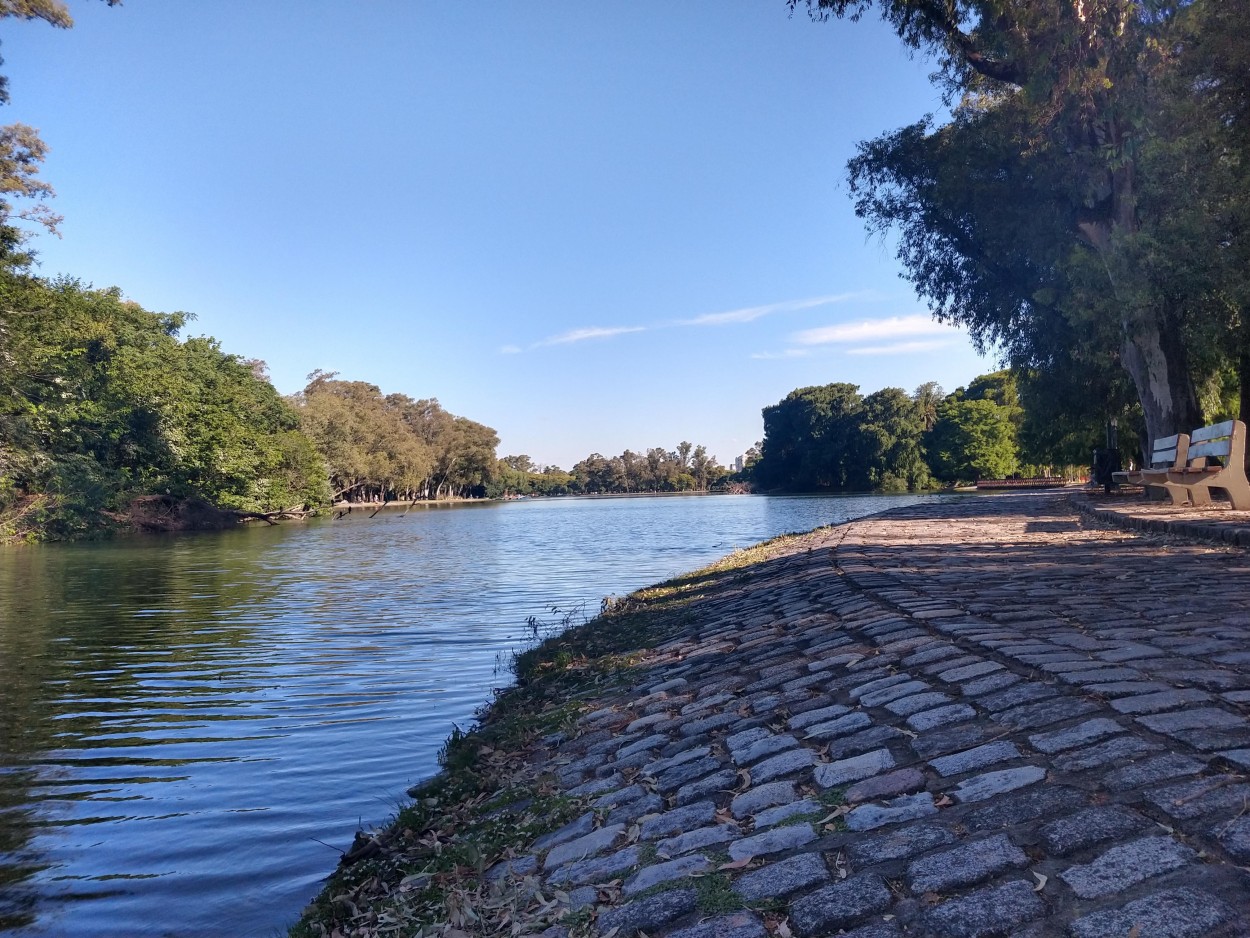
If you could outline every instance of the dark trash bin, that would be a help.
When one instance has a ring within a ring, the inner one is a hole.
[[[1094,484],[1103,486],[1106,494],[1110,494],[1114,485],[1118,485],[1113,478],[1113,473],[1122,471],[1121,455],[1118,448],[1094,449],[1091,476],[1091,480]]]

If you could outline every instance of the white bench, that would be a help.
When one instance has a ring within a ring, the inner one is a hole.
[[[1230,420],[1193,431],[1190,435],[1190,443],[1185,464],[1181,467],[1167,470],[1165,486],[1169,491],[1173,504],[1182,504],[1186,498],[1194,505],[1211,504],[1210,489],[1223,489],[1235,510],[1250,510],[1250,486],[1245,475],[1244,464],[1246,426],[1241,420]]]
[[[1116,472],[1111,476],[1115,482],[1121,484],[1125,483],[1166,489],[1174,503],[1182,503],[1187,496],[1183,487],[1168,482],[1168,471],[1185,469],[1187,462],[1191,435],[1183,433],[1157,439],[1153,444],[1150,465],[1138,470]]]

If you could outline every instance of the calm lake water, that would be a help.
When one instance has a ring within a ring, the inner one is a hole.
[[[554,619],[548,607],[597,609],[602,596],[629,592],[778,533],[810,529],[918,500],[914,497],[778,498],[721,496],[700,498],[566,499],[426,509],[217,534],[0,550],[0,933],[24,936],[270,936],[284,933],[359,828],[377,826],[394,812],[406,788],[437,770],[436,753],[454,723],[466,728],[493,688],[510,682],[505,660],[528,638],[527,616]]]

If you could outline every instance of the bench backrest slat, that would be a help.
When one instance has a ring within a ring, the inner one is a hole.
[[[1190,435],[1182,433],[1158,439],[1154,443],[1150,464],[1152,468],[1167,467],[1172,467],[1184,464],[1188,457]]]
[[[1218,468],[1207,466],[1207,458],[1220,458],[1226,467],[1238,467],[1242,466],[1245,431],[1245,426],[1241,421],[1233,419],[1194,430],[1190,436],[1191,444],[1188,449],[1187,461],[1191,468]]]
[[[1205,457],[1227,457],[1231,450],[1231,438],[1224,439],[1196,444],[1189,449],[1188,457],[1190,461]]]
[[[1200,443],[1217,439],[1232,437],[1236,420],[1228,420],[1223,422],[1194,430],[1190,437],[1191,443]]]

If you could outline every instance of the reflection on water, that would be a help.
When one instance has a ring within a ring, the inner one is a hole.
[[[495,661],[524,641],[526,617],[633,590],[772,535],[877,511],[911,498],[716,498],[539,501],[427,510],[190,537],[136,539],[106,544],[21,548],[0,552],[0,928],[22,936],[272,934],[295,917],[337,859],[355,829],[384,821],[405,788],[436,770],[436,753],[453,723],[464,725],[499,682]]]

